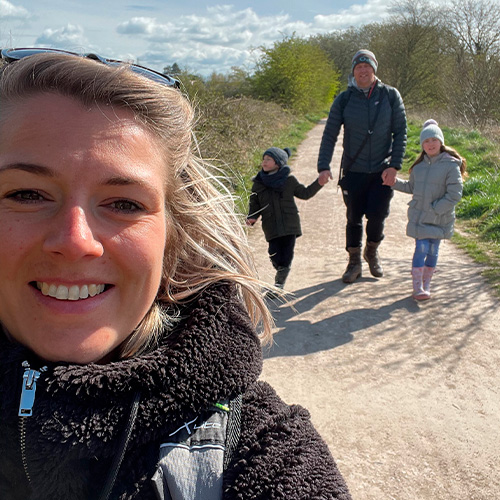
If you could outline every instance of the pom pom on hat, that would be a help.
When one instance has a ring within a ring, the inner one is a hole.
[[[428,119],[423,125],[423,129],[424,128],[430,125],[438,125],[438,122],[436,120],[432,119]]]
[[[439,127],[437,121],[433,119],[429,119],[424,123],[423,128],[420,135],[420,144],[422,148],[423,143],[426,139],[433,138],[437,138],[443,146],[445,144],[444,140],[444,136],[442,131]]]
[[[291,155],[291,151],[288,147],[283,149],[276,147],[271,147],[264,152],[262,156],[269,156],[273,158],[273,159],[280,168],[287,164],[288,159]]]

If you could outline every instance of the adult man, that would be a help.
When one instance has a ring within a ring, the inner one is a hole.
[[[318,171],[321,177],[333,178],[330,169],[330,163],[341,126],[344,126],[343,151],[339,184],[342,189],[344,202],[347,208],[346,249],[349,255],[349,262],[346,270],[342,277],[343,282],[352,283],[362,274],[361,253],[363,230],[363,216],[366,216],[366,242],[363,257],[368,262],[371,274],[376,277],[383,277],[383,269],[380,263],[377,248],[384,237],[384,223],[389,213],[389,207],[393,192],[390,186],[394,181],[397,172],[401,167],[406,145],[406,117],[403,101],[397,89],[384,84],[375,76],[378,64],[374,54],[367,50],[359,50],[352,59],[352,72],[347,90],[339,94],[334,101],[324,130],[318,158]]]

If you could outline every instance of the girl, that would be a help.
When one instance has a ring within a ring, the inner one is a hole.
[[[328,177],[319,178],[307,187],[299,183],[297,179],[290,174],[290,167],[286,164],[291,152],[289,148],[281,149],[276,147],[272,147],[263,152],[262,169],[254,179],[249,205],[249,214],[246,221],[247,225],[252,226],[262,214],[262,226],[268,246],[268,252],[273,266],[276,270],[275,283],[276,288],[283,289],[292,264],[296,238],[302,234],[298,209],[294,201],[294,197],[306,200],[314,196],[329,179]],[[269,291],[267,297],[276,298],[275,292]]]
[[[393,188],[400,191],[413,194],[413,198],[409,203],[408,216],[407,235],[417,239],[412,264],[413,290],[413,297],[417,300],[426,300],[430,298],[430,284],[437,262],[440,240],[452,238],[455,217],[455,207],[462,197],[462,180],[466,175],[466,161],[452,148],[445,146],[443,133],[436,121],[431,119],[425,122],[420,135],[420,143],[423,150],[410,169],[410,177],[409,181],[397,178]]]

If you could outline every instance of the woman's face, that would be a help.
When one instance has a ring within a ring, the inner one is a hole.
[[[0,300],[0,321],[10,337],[28,347],[44,359],[80,363],[98,362],[108,355],[127,338],[147,313],[156,295],[160,283],[166,236],[165,187],[167,182],[164,165],[165,159],[155,138],[135,121],[130,111],[108,107],[86,109],[73,99],[54,94],[41,94],[24,99],[9,110],[0,123]]]

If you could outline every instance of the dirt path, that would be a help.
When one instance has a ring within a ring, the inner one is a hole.
[[[262,378],[270,382],[286,402],[302,404],[310,410],[315,425],[327,442],[351,490],[354,500],[464,500],[500,500],[500,389],[499,304],[480,275],[480,268],[448,241],[442,244],[438,269],[433,282],[433,299],[426,303],[417,303],[411,298],[410,265],[414,241],[405,236],[407,195],[396,192],[386,230],[386,238],[380,248],[386,275],[380,279],[371,278],[365,264],[363,279],[349,286],[339,280],[346,264],[344,245],[345,209],[334,180],[308,202],[299,202],[304,234],[298,241],[294,263],[286,288],[293,293],[290,303],[273,307],[278,329],[272,349],[266,353]],[[316,177],[316,161],[323,128],[323,123],[312,130],[293,159],[292,168],[300,181],[307,184]],[[273,274],[259,222],[249,233],[261,277],[272,282]],[[332,164],[337,168],[341,152],[338,148]]]

